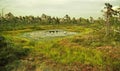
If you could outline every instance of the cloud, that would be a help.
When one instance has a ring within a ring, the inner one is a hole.
[[[11,11],[17,14],[19,13],[20,15],[24,14],[22,15],[29,14],[36,15],[36,14],[38,15],[40,13],[46,13],[51,15],[55,15],[57,16],[62,15],[68,13],[66,14],[71,14],[73,16],[78,16],[89,15],[93,16],[91,15],[96,15],[100,14],[101,9],[104,9],[101,7],[104,7],[104,3],[107,2],[111,3],[112,4],[118,5],[120,3],[119,0],[0,0],[0,5],[1,9],[3,7],[7,7],[7,10]]]
[[[8,5],[11,7],[29,7],[27,8],[33,7],[37,7],[42,6],[40,7],[45,6],[51,6],[49,5],[54,6],[65,5],[69,5],[73,6],[75,4],[80,4],[93,3],[99,3],[112,2],[119,1],[117,0],[0,0],[0,2],[1,2],[3,6]]]

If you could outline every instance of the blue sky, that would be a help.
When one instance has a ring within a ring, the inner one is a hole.
[[[89,18],[91,16],[95,17],[96,18],[100,16],[102,16],[101,10],[103,9],[104,5],[105,2],[109,2],[110,3],[114,6],[120,5],[120,1],[118,0],[0,0],[0,9],[4,8],[4,12],[6,13],[11,12],[15,15],[17,16],[22,15],[22,16],[29,15],[37,16],[41,16],[42,13],[44,13],[51,16],[55,16],[62,17],[66,14],[70,15],[72,17],[78,17],[76,18],[80,17]]]

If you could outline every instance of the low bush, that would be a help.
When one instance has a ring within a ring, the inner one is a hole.
[[[1,45],[0,50],[0,70],[3,71],[7,71],[6,65],[7,65],[15,61],[20,59],[21,57],[25,56],[29,53],[29,49],[27,48],[15,47],[13,43],[8,42],[4,37],[5,36],[0,36],[0,47]]]

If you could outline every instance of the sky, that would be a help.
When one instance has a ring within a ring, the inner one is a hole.
[[[0,11],[1,11],[3,7],[4,13],[12,12],[15,16],[24,16],[28,15],[27,16],[31,15],[36,16],[41,16],[41,14],[43,14],[44,12],[44,14],[56,17],[64,17],[67,13],[70,17],[74,17],[78,18],[80,17],[89,18],[91,16],[95,18],[100,17],[98,16],[102,16],[102,12],[101,11],[104,7],[104,3],[107,3],[105,2],[112,4],[113,6],[117,6],[118,4],[120,7],[120,1],[118,0],[0,0]]]

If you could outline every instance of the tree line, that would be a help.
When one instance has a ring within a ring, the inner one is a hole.
[[[32,24],[32,25],[34,24],[38,24],[36,25],[41,24],[43,25],[44,23],[45,25],[48,24],[52,25],[63,24],[61,25],[70,24],[100,24],[105,25],[106,31],[106,36],[110,34],[111,30],[116,29],[117,29],[118,32],[120,29],[120,7],[115,9],[113,9],[113,6],[111,4],[107,3],[105,3],[105,6],[103,10],[102,9],[103,15],[103,17],[99,17],[98,19],[94,19],[93,17],[89,17],[89,19],[84,18],[80,17],[80,18],[71,17],[67,14],[62,18],[56,17],[52,17],[45,14],[40,15],[42,16],[38,16],[36,17],[31,15],[29,16],[13,16],[15,15],[10,12],[6,14],[3,16],[3,15],[1,12],[0,19],[0,24],[7,24],[7,27],[9,24],[9,28],[13,28],[12,27],[16,28],[16,26],[18,26],[19,24],[19,26],[23,25],[24,26],[25,24],[29,24],[27,25]],[[114,29],[113,27],[114,25]],[[8,27],[7,28],[8,30]]]
[[[90,23],[94,23],[96,20],[93,19],[95,18],[91,17],[89,19],[81,18],[83,17],[77,18],[73,17],[72,19],[67,13],[63,18],[53,17],[49,16],[45,14],[43,14],[40,16],[35,17],[33,16],[15,16],[10,12],[8,13],[4,15],[6,16],[0,16],[0,23],[13,23],[28,24],[32,24],[36,23],[41,24],[81,24]],[[101,19],[103,18],[98,18]]]

